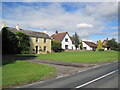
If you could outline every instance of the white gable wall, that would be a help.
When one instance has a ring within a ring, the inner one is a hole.
[[[62,45],[62,49],[65,49],[65,45],[68,45],[68,49],[72,49],[72,46],[74,50],[75,49],[74,45],[73,45],[71,40],[68,34],[66,34],[61,43]],[[68,40],[68,42],[65,42],[66,37]]]
[[[86,50],[92,50],[92,48],[86,44],[87,43],[81,42],[83,43],[83,47],[86,47]]]

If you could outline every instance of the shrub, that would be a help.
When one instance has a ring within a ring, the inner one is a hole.
[[[52,50],[55,52],[62,52],[63,50],[61,47],[61,43],[56,41],[52,41]]]
[[[97,51],[104,51],[104,48],[102,47],[102,43],[100,39],[98,42]]]

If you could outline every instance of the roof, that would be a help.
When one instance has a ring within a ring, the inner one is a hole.
[[[25,34],[30,36],[33,37],[46,38],[50,39],[49,35],[46,34],[41,32],[34,31],[28,30],[24,30],[22,29],[18,30],[15,28],[7,27],[8,30],[15,32],[20,32],[25,33]]]
[[[61,42],[65,36],[67,33],[68,35],[68,32],[64,32],[62,33],[58,33],[51,35],[51,37],[54,41],[58,41]]]
[[[89,46],[92,47],[97,47],[97,44],[96,44],[92,42],[86,41],[82,41],[85,43]]]
[[[107,46],[107,44],[108,40],[104,40],[102,43],[103,46]]]

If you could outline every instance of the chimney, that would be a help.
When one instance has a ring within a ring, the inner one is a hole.
[[[58,34],[58,31],[56,31],[55,34]]]
[[[6,25],[4,21],[2,24],[2,28],[6,27]]]
[[[45,29],[44,32],[45,34],[49,34],[48,33]]]
[[[108,41],[108,38],[105,39]]]
[[[20,30],[19,25],[18,23],[16,26],[17,31],[18,30]]]

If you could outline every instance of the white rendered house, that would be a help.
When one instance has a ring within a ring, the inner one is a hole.
[[[97,46],[98,45],[92,42],[86,41],[82,41],[83,46],[85,50],[92,50],[92,51],[96,50]]]
[[[55,41],[61,42],[62,46],[61,44],[62,49],[71,49],[75,50],[75,47],[68,33],[68,32],[57,33],[59,32],[57,30],[56,33],[51,36],[51,38]]]

